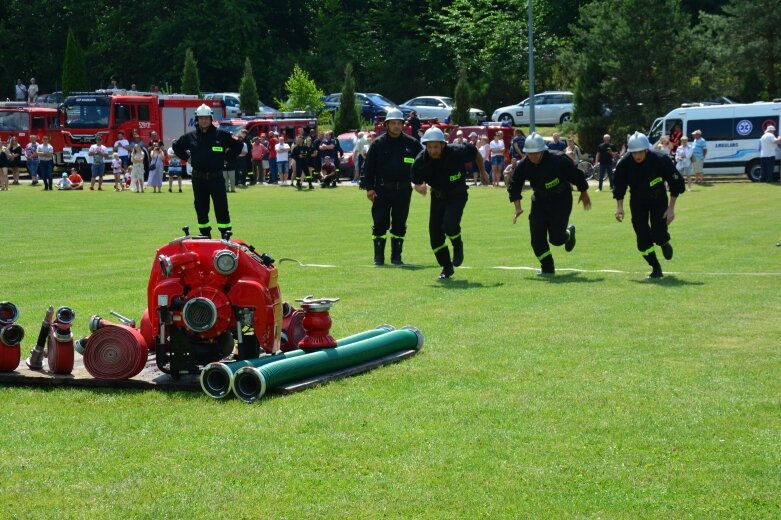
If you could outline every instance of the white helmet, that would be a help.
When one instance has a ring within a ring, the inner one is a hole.
[[[386,116],[385,118],[385,122],[387,122],[393,120],[398,120],[403,122],[404,121],[404,117],[402,111],[398,109],[394,108],[393,108],[388,111]]]
[[[544,138],[540,135],[533,131],[526,139],[524,144],[523,151],[525,153],[536,153],[545,151],[547,148]]]
[[[205,116],[213,117],[213,113],[212,108],[205,104],[201,104],[196,110],[195,113],[196,117]]]
[[[421,143],[434,142],[438,142],[436,141],[447,143],[444,134],[441,129],[435,126],[431,126],[428,130],[427,129],[421,139]]]
[[[627,152],[633,152],[646,151],[651,148],[650,143],[646,135],[642,133],[636,131],[629,139],[627,143]]]

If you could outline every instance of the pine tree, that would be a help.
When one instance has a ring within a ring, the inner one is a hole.
[[[459,78],[455,89],[454,96],[455,106],[451,114],[451,123],[463,126],[471,124],[469,111],[471,103],[471,92],[468,83],[466,71],[463,67],[459,72]]]
[[[243,114],[248,115],[253,115],[258,111],[259,105],[259,100],[256,83],[253,74],[252,66],[249,57],[246,57],[243,75],[241,81],[239,88],[240,100],[240,109]]]
[[[83,91],[87,89],[87,85],[86,66],[83,51],[72,29],[69,29],[67,36],[62,75],[62,87],[63,97],[67,96],[72,92]]]
[[[352,130],[357,130],[360,126],[360,121],[359,112],[357,111],[355,93],[355,83],[353,75],[353,68],[351,62],[345,66],[344,77],[344,81],[341,92],[340,102],[340,106],[335,115],[334,127],[334,131],[336,135]]]
[[[200,83],[197,62],[192,51],[189,47],[185,53],[185,58],[182,76],[182,85],[181,89],[184,94],[189,94],[200,95]]]
[[[602,142],[602,137],[606,129],[606,122],[603,117],[603,108],[600,101],[601,97],[600,84],[602,73],[598,64],[594,61],[588,61],[583,68],[583,72],[578,79],[574,91],[574,110],[573,119],[577,128],[579,142],[581,149],[589,153],[595,153],[597,145]]]

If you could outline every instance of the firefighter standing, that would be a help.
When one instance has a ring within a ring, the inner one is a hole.
[[[385,120],[386,132],[374,141],[368,150],[364,172],[364,186],[367,191],[367,197],[372,203],[374,258],[374,265],[384,265],[385,250],[388,228],[391,236],[391,261],[395,266],[403,263],[401,258],[412,191],[411,182],[411,168],[415,158],[422,149],[421,145],[418,141],[403,133],[404,117],[399,109],[390,109]]]
[[[229,133],[218,129],[212,124],[213,110],[205,104],[203,104],[196,109],[197,129],[182,136],[173,143],[172,147],[176,155],[182,160],[188,161],[192,167],[192,184],[194,196],[194,202],[200,235],[210,237],[212,228],[209,218],[210,197],[213,202],[218,229],[223,239],[231,227],[225,184],[222,172],[225,160],[237,157],[243,148],[243,142],[237,139]]]
[[[415,159],[412,170],[412,178],[417,192],[424,196],[427,192],[427,183],[431,188],[431,199],[429,225],[430,244],[437,260],[442,269],[439,279],[449,279],[454,273],[454,267],[460,266],[464,259],[464,254],[460,223],[468,197],[466,181],[466,164],[472,162],[477,165],[484,183],[489,183],[482,156],[473,144],[448,144],[442,131],[436,127],[431,127],[424,134],[421,140],[425,148]],[[450,240],[453,247],[452,261],[446,238]]]
[[[310,160],[313,149],[305,144],[302,135],[297,135],[295,139],[295,143],[290,153],[290,159],[295,160],[295,165],[293,177],[295,178],[297,190],[302,190],[302,179],[308,182],[310,190],[314,189],[312,182],[312,175],[310,169]]]
[[[541,265],[539,275],[551,275],[555,273],[555,267],[549,243],[555,246],[564,245],[567,252],[572,251],[576,243],[575,226],[568,224],[572,208],[572,183],[581,192],[578,202],[582,202],[585,210],[591,209],[591,201],[587,192],[588,184],[583,173],[578,169],[568,157],[560,152],[549,151],[542,136],[534,132],[525,140],[523,148],[526,157],[518,163],[512,175],[508,189],[510,201],[515,205],[514,224],[523,212],[521,205],[521,193],[524,183],[528,180],[533,191],[531,211],[529,217],[531,246]]]
[[[628,154],[619,161],[614,174],[615,184],[613,196],[617,203],[615,217],[620,223],[624,217],[623,200],[628,186],[630,190],[630,207],[632,215],[632,223],[637,239],[637,246],[646,261],[652,268],[649,279],[657,279],[663,276],[660,264],[655,252],[654,244],[659,245],[666,260],[672,259],[673,253],[668,227],[674,219],[674,209],[677,198],[685,189],[685,183],[676,170],[669,156],[651,150],[648,138],[640,132],[635,132],[629,139],[627,145]],[[669,186],[670,193],[669,204],[665,183]]]

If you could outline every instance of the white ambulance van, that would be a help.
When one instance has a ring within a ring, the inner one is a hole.
[[[709,175],[747,175],[750,180],[759,181],[761,177],[761,169],[759,155],[759,139],[770,124],[780,129],[781,105],[780,99],[773,102],[758,102],[750,104],[732,104],[675,108],[665,116],[654,121],[648,135],[650,141],[655,144],[662,135],[667,135],[676,140],[682,135],[687,135],[691,143],[693,131],[700,130],[707,143],[707,153],[704,164],[704,174]]]

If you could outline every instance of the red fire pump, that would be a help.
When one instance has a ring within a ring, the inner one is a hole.
[[[20,363],[21,355],[20,343],[24,337],[24,330],[20,325],[16,324],[19,314],[18,308],[12,302],[0,302],[0,372],[7,372],[14,371]]]
[[[273,258],[264,253],[258,254],[254,247],[239,240],[212,240],[205,237],[190,236],[186,227],[185,235],[158,249],[148,283],[148,306],[141,319],[140,332],[150,349],[155,351],[157,365],[161,371],[176,377],[183,373],[198,373],[204,365],[224,358],[237,350],[237,359],[258,358],[261,349],[268,354],[282,351],[283,305],[277,281],[278,274]]]

